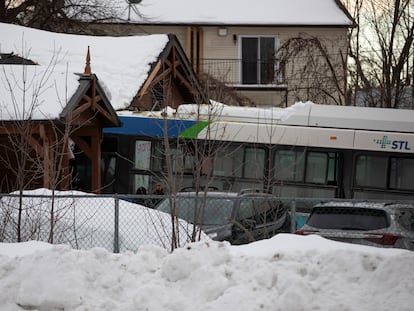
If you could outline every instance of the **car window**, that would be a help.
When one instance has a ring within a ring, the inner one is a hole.
[[[175,212],[178,217],[194,224],[213,225],[219,225],[226,224],[232,213],[234,203],[233,199],[217,197],[208,197],[199,196],[201,197],[189,196],[178,196],[174,199],[176,200],[167,198],[159,204],[158,210],[169,213],[172,211],[175,203]]]
[[[414,210],[410,210],[402,209],[397,212],[396,217],[398,223],[407,230],[412,231],[414,232]]]
[[[280,201],[272,198],[263,197],[257,197],[253,198],[239,198],[239,207],[237,213],[235,217],[237,221],[245,219],[250,219],[255,220],[257,224],[259,224],[274,221],[280,217],[283,210],[280,205]]]
[[[237,215],[235,218],[238,220],[244,219],[251,218],[253,217],[255,213],[253,203],[253,201],[251,200],[242,199],[241,201],[240,199],[240,203]]]
[[[324,229],[355,230],[374,230],[388,227],[389,223],[387,215],[384,210],[352,207],[325,206],[321,207],[315,207],[312,212],[307,221],[307,224],[313,227]]]

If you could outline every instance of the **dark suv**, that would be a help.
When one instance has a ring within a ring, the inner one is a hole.
[[[262,239],[271,237],[280,232],[290,232],[290,227],[291,223],[289,214],[278,198],[270,194],[254,190],[247,189],[238,193],[230,192],[207,191],[205,192],[180,192],[173,196],[165,198],[157,207],[158,210],[168,213],[171,213],[184,220],[199,227],[213,239],[220,241],[226,240],[233,244],[243,244]]]

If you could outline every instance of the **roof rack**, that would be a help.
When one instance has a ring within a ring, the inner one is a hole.
[[[202,186],[198,187],[198,190],[202,191],[216,191],[220,190],[216,187],[212,186]],[[189,186],[188,187],[184,187],[179,190],[181,192],[187,192],[196,191],[197,189],[195,187]]]
[[[243,189],[239,191],[239,194],[254,193],[268,193],[264,191],[264,190],[256,188],[245,188],[247,189]]]

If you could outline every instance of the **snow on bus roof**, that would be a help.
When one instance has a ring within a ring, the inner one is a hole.
[[[298,102],[293,105],[286,108],[274,107],[251,107],[231,106],[212,101],[212,105],[202,105],[190,104],[182,105],[175,109],[169,107],[161,111],[153,111],[139,112],[123,111],[118,113],[119,117],[126,116],[132,116],[154,118],[163,118],[185,120],[209,120],[219,122],[232,122],[266,124],[273,124],[301,126],[309,126],[333,128],[353,129],[396,132],[414,133],[414,110],[348,106],[326,105],[316,104],[310,101],[306,102]]]

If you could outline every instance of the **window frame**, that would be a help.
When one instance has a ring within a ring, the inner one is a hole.
[[[394,163],[404,164],[404,161],[412,161],[412,164],[414,164],[414,160],[413,158],[405,157],[396,157],[390,156],[389,158],[388,175],[387,173],[388,178],[388,182],[387,184],[389,188],[389,189],[402,190],[406,190],[410,191],[414,190],[414,186],[410,188],[404,187],[404,185],[409,184],[414,185],[414,181],[413,183],[407,182],[403,182],[405,183],[401,186],[397,186],[395,181],[392,181],[392,179],[399,176],[394,174],[405,170],[405,166],[403,168],[401,164],[397,169],[397,171],[393,171],[393,167]],[[413,175],[410,176],[414,176],[414,173]]]
[[[411,188],[401,187],[397,187],[395,183],[391,181],[391,178],[395,178],[395,175],[393,173],[393,162],[403,163],[397,159],[414,161],[414,159],[409,157],[397,156],[390,154],[381,154],[361,153],[357,153],[354,158],[353,169],[353,188],[356,189],[365,189],[363,188],[372,189],[390,190],[403,191],[414,191],[414,186]],[[357,183],[357,178],[358,170],[357,165],[360,157],[372,158],[376,158],[383,159],[386,164],[385,167],[385,172],[383,172],[383,176],[385,177],[385,181],[382,187],[377,185],[373,186],[372,187],[372,183],[367,184],[363,184]],[[404,169],[399,168],[400,171]]]
[[[239,78],[240,84],[246,86],[250,85],[254,86],[261,85],[276,85],[279,78],[279,59],[277,53],[280,44],[279,35],[240,35],[239,38],[239,53],[238,51],[240,61],[239,66]],[[244,72],[244,64],[245,62],[243,56],[243,43],[244,39],[257,39],[257,43],[256,50],[258,58],[256,60],[256,83],[245,83],[244,80],[245,80],[243,72]],[[273,77],[270,83],[262,83],[262,72],[261,67],[262,63],[261,48],[261,38],[273,38],[274,49],[273,53],[274,55],[273,62]]]
[[[299,184],[307,185],[330,186],[338,187],[339,180],[338,171],[339,173],[340,157],[339,152],[332,150],[309,150],[306,148],[282,148],[275,150],[272,156],[272,169],[274,170],[272,178],[278,183]],[[282,179],[277,175],[278,167],[276,163],[277,156],[279,152],[287,152],[285,151],[294,153],[296,161],[301,161],[295,163],[294,177],[293,179]],[[309,165],[309,156],[313,154],[321,154],[325,155],[325,165],[323,177],[323,182],[313,182],[309,181],[309,176],[310,172]],[[333,167],[331,167],[332,161],[334,161]]]
[[[266,148],[263,146],[259,146],[247,144],[242,146],[230,145],[223,148],[219,151],[225,151],[219,155],[231,155],[227,157],[220,157],[220,159],[226,158],[228,160],[224,163],[229,163],[231,160],[231,172],[226,172],[222,170],[217,170],[217,165],[218,157],[219,153],[214,154],[213,167],[212,172],[212,176],[219,178],[225,176],[233,178],[251,180],[261,180],[265,177],[266,161]],[[253,161],[248,157],[254,153],[255,155],[254,160],[260,155],[260,161],[257,167],[262,169],[260,172],[256,170],[254,171],[259,175],[255,176],[250,176],[250,172],[249,168],[252,164],[258,161]],[[248,152],[253,150],[253,153]],[[221,168],[224,165],[220,165]],[[237,166],[241,165],[241,167]]]

